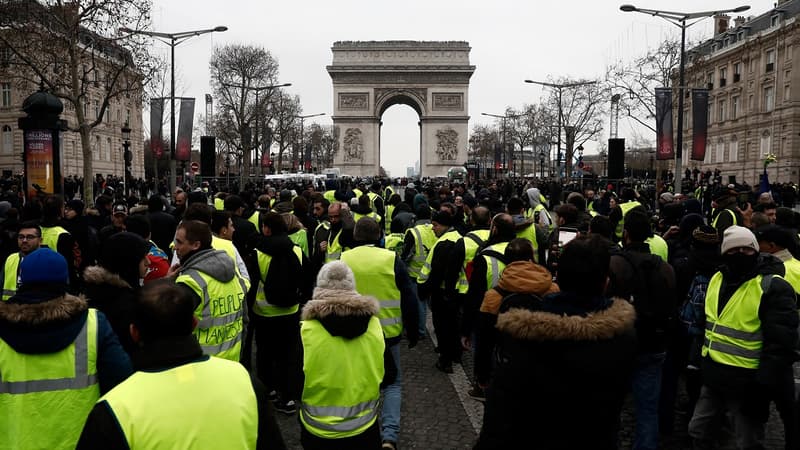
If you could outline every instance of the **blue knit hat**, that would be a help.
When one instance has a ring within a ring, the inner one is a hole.
[[[48,248],[40,248],[25,257],[20,265],[20,285],[41,284],[60,284],[67,285],[69,282],[69,275],[66,261],[62,255]]]

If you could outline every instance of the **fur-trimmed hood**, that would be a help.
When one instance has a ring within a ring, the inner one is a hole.
[[[102,266],[89,266],[84,271],[83,278],[86,283],[98,285],[104,284],[119,288],[131,289],[132,288],[129,283],[124,280],[117,274],[112,273]]]
[[[313,297],[304,307],[302,313],[302,320],[318,320],[332,336],[341,336],[347,338],[355,338],[366,332],[371,317],[377,315],[380,310],[379,302],[372,297],[362,296],[354,291],[316,288]]]
[[[72,343],[85,322],[88,310],[88,304],[85,298],[66,294],[62,296],[38,303],[19,302],[15,301],[16,297],[6,302],[0,302],[0,337],[18,352],[29,354],[50,353],[59,351]]]
[[[608,308],[602,309],[582,315],[563,315],[542,311],[534,311],[516,308],[510,310],[499,315],[496,326],[498,330],[520,340],[541,342],[550,341],[590,341],[607,340],[623,334],[633,329],[636,316],[633,306],[622,298],[614,298]]]

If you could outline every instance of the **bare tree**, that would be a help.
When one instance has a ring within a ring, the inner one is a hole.
[[[512,145],[518,147],[523,158],[520,165],[519,170],[524,172],[525,167],[524,148],[531,147],[544,140],[549,142],[553,132],[553,128],[557,121],[557,116],[545,105],[529,104],[525,104],[520,111],[507,108],[506,115],[511,117],[506,124]]]
[[[102,123],[106,111],[113,100],[124,97],[141,103],[144,94],[142,86],[150,79],[157,65],[143,36],[123,37],[118,31],[122,26],[134,30],[144,30],[149,26],[152,3],[148,0],[86,0],[76,1],[54,0],[3,1],[0,17],[0,45],[7,47],[13,56],[9,73],[19,85],[30,86],[41,85],[68,104],[75,111],[76,123],[68,123],[68,130],[80,134],[82,146],[84,182],[83,199],[90,205],[93,201],[93,165],[91,138],[92,130]],[[94,117],[89,117],[87,106],[91,98],[98,102],[98,109]]]
[[[280,90],[276,95],[271,105],[271,111],[270,120],[273,142],[278,148],[278,161],[277,170],[282,169],[283,157],[286,150],[299,142],[299,129],[297,117],[302,114],[299,96],[292,96]]]
[[[500,135],[500,130],[497,126],[493,125],[475,124],[469,138],[469,152],[472,158],[483,163],[485,168],[490,162],[494,160],[494,149],[501,142]]]
[[[218,109],[225,112],[224,124],[232,128],[225,130],[225,141],[242,155],[244,173],[249,175],[252,156],[252,152],[255,148],[254,131],[263,136],[266,123],[269,123],[269,112],[273,103],[280,93],[280,89],[260,89],[265,87],[277,84],[278,74],[278,63],[268,50],[260,46],[240,44],[229,44],[215,49],[209,63],[211,78]]]
[[[628,63],[620,63],[610,66],[606,70],[606,78],[605,83],[611,94],[620,94],[619,108],[622,113],[626,116],[655,133],[655,89],[659,87],[672,87],[671,75],[678,69],[680,57],[680,39],[672,38],[661,42],[658,47],[649,49],[644,55]]]

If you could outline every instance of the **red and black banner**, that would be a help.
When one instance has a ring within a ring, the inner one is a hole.
[[[193,122],[193,118],[195,102],[195,98],[182,98],[180,106],[180,115],[177,130],[177,139],[175,159],[181,161],[189,161],[191,157],[191,149]]]
[[[705,159],[708,123],[708,111],[709,91],[706,89],[692,89],[692,97],[693,133],[691,159],[701,161]]]
[[[494,164],[495,170],[501,170],[502,168],[502,146],[499,144],[495,144],[494,151]]]
[[[151,151],[156,159],[160,159],[163,155],[164,151],[163,138],[163,114],[164,98],[152,98],[150,105],[150,132],[151,130],[150,143]]]
[[[308,142],[305,146],[304,161],[304,170],[308,172],[309,171],[311,170],[312,166],[312,144]]]
[[[656,131],[657,146],[656,153],[656,160],[672,160],[675,156],[674,152],[673,137],[672,104],[672,93],[670,88],[655,88],[655,95]]]

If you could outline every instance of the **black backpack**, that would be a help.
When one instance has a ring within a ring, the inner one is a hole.
[[[302,278],[302,265],[293,250],[273,255],[266,276],[271,282],[268,286],[264,281],[262,288],[268,302],[273,305],[281,307],[287,307],[292,306],[301,302],[301,292],[300,285]]]
[[[642,339],[655,339],[657,343],[662,343],[666,336],[673,327],[677,319],[677,308],[674,289],[669,289],[668,282],[661,274],[663,264],[667,264],[658,256],[652,254],[622,251],[615,254],[626,260],[633,274],[631,278],[630,301],[634,307],[637,315],[636,322],[637,332]]]

